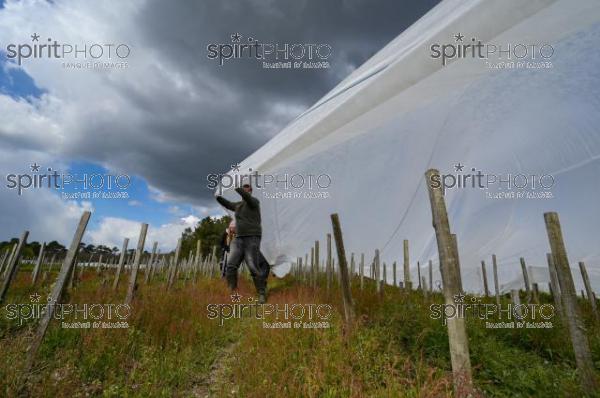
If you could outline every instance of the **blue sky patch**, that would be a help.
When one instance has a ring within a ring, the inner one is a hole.
[[[40,98],[45,91],[36,86],[34,81],[23,69],[10,67],[6,64],[9,61],[5,61],[5,53],[0,51],[0,55],[2,59],[0,62],[0,93],[11,97],[15,99],[24,99],[28,100],[32,98]]]
[[[97,194],[89,199],[83,199],[91,202],[97,214],[103,217],[114,217],[142,221],[155,225],[159,225],[171,222],[191,213],[192,209],[182,209],[180,213],[174,211],[174,203],[160,202],[154,199],[146,181],[138,176],[128,175],[112,172],[99,165],[88,162],[72,162],[67,171],[58,171],[64,174],[71,174],[72,182],[68,184],[59,192],[67,194],[85,191],[84,183],[88,182],[87,191]],[[100,217],[93,218],[98,222]]]

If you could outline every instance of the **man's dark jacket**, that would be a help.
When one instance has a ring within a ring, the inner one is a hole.
[[[217,200],[221,205],[230,210],[235,212],[236,232],[236,236],[242,237],[247,236],[262,236],[260,206],[259,200],[255,198],[249,193],[245,192],[242,188],[236,188],[235,191],[242,197],[242,201],[238,202],[230,202],[221,196],[217,196]]]

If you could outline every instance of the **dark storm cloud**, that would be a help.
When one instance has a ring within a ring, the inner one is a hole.
[[[148,43],[161,49],[161,54],[172,57],[188,70],[198,70],[234,84],[249,95],[268,95],[286,99],[290,97],[305,104],[312,104],[339,81],[339,69],[350,65],[356,68],[435,5],[437,1],[328,0],[280,1],[191,1],[186,5],[182,2],[173,3],[153,0],[139,17]],[[288,70],[276,71],[264,70],[251,60],[228,63],[221,68],[206,58],[206,45],[210,43],[228,43],[232,33],[240,33],[244,38],[253,37],[263,42],[326,43],[333,46],[332,69],[328,71],[318,70]]]
[[[311,105],[332,88],[346,75],[361,64],[430,9],[437,1],[308,0],[300,1],[185,1],[169,2],[153,0],[138,14],[136,24],[141,31],[142,44],[168,65],[173,72],[185,77],[190,89],[204,100],[187,99],[171,92],[171,86],[147,92],[136,85],[120,84],[115,87],[143,117],[143,126],[136,125],[121,127],[119,145],[106,145],[101,137],[85,138],[89,156],[96,157],[143,176],[154,186],[174,197],[197,204],[207,204],[212,193],[205,187],[207,173],[227,171],[231,164],[242,160],[266,142],[301,111]],[[222,66],[207,57],[206,46],[210,43],[228,43],[232,33],[240,33],[244,38],[251,36],[262,42],[327,43],[333,48],[330,70],[265,70],[254,60],[235,60]],[[219,102],[220,87],[232,96],[228,101]],[[94,130],[105,130],[111,126],[94,126]],[[117,157],[127,149],[127,156]],[[90,141],[97,140],[97,145],[90,145]],[[274,111],[274,105],[279,105],[279,111]]]

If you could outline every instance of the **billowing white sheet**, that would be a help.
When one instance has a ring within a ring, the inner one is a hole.
[[[457,173],[453,165],[465,165],[462,175],[471,168],[496,175],[519,174],[553,175],[552,199],[489,199],[483,190],[470,188],[449,190],[446,197],[452,231],[457,234],[465,290],[482,291],[480,260],[487,260],[489,284],[493,288],[491,253],[497,254],[502,290],[523,286],[518,257],[524,257],[535,281],[545,288],[548,279],[545,253],[549,251],[543,216],[544,211],[558,211],[577,288],[583,288],[577,262],[585,260],[595,291],[600,290],[600,96],[600,2],[592,0],[530,1],[444,1],[404,32],[240,165],[242,173],[250,168],[269,174],[328,174],[331,178],[330,199],[266,199],[264,190],[254,190],[262,202],[263,228],[263,250],[271,261],[284,262],[306,254],[315,240],[320,239],[323,254],[326,234],[331,231],[329,213],[340,213],[347,252],[365,253],[368,266],[377,247],[391,275],[391,262],[398,261],[398,278],[402,278],[402,241],[409,238],[412,279],[416,280],[416,264],[434,260],[434,280],[439,280],[437,251],[423,172],[432,166],[444,173]],[[490,43],[549,43],[554,50],[551,69],[490,69],[482,59],[462,58],[442,67],[440,59],[431,59],[429,46],[434,43],[453,43],[458,33]]]

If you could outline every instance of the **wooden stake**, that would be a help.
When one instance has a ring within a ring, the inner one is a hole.
[[[338,214],[332,214],[331,217],[332,224],[335,240],[339,265],[340,276],[345,322],[348,330],[351,330],[354,318],[354,306],[352,298],[348,273],[345,251],[343,240],[341,227]]]
[[[311,273],[310,278],[313,289],[316,287],[316,283],[315,258],[315,250],[314,246],[312,247],[311,248],[311,256],[310,271]]]
[[[102,253],[99,257],[99,259],[96,265],[96,273],[99,274],[100,274],[103,268],[103,262],[102,264],[103,257]]]
[[[139,267],[144,250],[146,236],[148,228],[148,224],[143,223],[141,227],[138,243],[133,266],[128,287],[127,295],[124,303],[130,305],[137,289],[136,282],[137,284],[137,276],[139,269]]]
[[[182,243],[182,238],[179,238],[178,241],[175,253],[175,256],[172,268],[172,271],[168,280],[167,285],[167,290],[170,290],[177,278],[177,274],[179,261],[179,257]],[[214,253],[214,246],[213,248],[213,255]],[[213,272],[214,274],[214,269]]]
[[[308,262],[309,256],[306,252],[302,262],[303,273],[302,277],[303,281],[304,282],[308,284],[310,283],[310,263]]]
[[[201,240],[198,240],[197,243],[196,248],[196,252],[194,270],[194,282],[197,282],[197,278],[200,271],[201,261]],[[227,262],[225,258],[224,262],[223,267],[226,268]]]
[[[12,261],[17,251],[18,243],[15,243],[13,246],[7,265],[4,271],[3,278],[4,276],[5,280],[8,275],[11,268],[10,266],[12,263]]]
[[[151,269],[150,277],[149,278],[149,282],[150,282],[155,274],[156,274],[157,270],[160,272],[161,264],[161,259],[163,260],[164,260],[164,256],[161,258],[161,252],[158,248],[156,256],[154,260],[154,263]]]
[[[0,294],[0,304],[4,302],[5,297],[11,283],[18,271],[19,265],[19,261],[22,250],[27,241],[29,231],[24,231],[17,245],[16,245],[7,268],[7,273],[1,287]]]
[[[7,259],[9,255],[10,249],[6,249],[3,253],[2,259],[0,262],[0,274],[2,274],[3,273],[6,260]]]
[[[36,264],[32,273],[32,287],[36,284],[42,264],[42,262],[44,254],[45,246],[45,242],[43,242],[41,247],[40,250]]]
[[[317,275],[321,270],[320,247],[320,243],[317,239],[314,244],[315,250],[315,260]]]
[[[485,297],[489,297],[489,292],[487,276],[485,261],[482,260],[481,262],[482,272],[482,276],[484,288]]]
[[[562,300],[563,310],[571,337],[577,366],[583,389],[587,393],[591,395],[598,392],[598,382],[594,373],[594,368],[587,338],[584,333],[584,327],[579,309],[576,302],[576,292],[569,264],[560,224],[558,214],[554,212],[544,213],[545,223],[553,259],[559,282]]]
[[[404,278],[404,284],[405,288],[410,289],[408,290],[412,289],[412,284],[410,281],[409,257],[409,242],[406,238],[403,242],[404,264],[403,262]]]
[[[188,257],[185,264],[186,264],[185,282],[187,283],[187,281],[191,278],[192,274],[191,275],[193,260],[193,253],[191,249],[188,254]]]
[[[213,275],[218,274],[219,274],[220,277],[217,255],[216,256],[217,250],[217,249],[216,245],[213,245],[211,255],[211,259],[213,266]],[[174,270],[177,271],[177,268]]]
[[[130,238],[125,238],[123,243],[122,250],[120,254],[119,264],[118,265],[113,284],[113,290],[116,291],[118,287],[120,276],[122,272],[124,265],[129,239]]]
[[[512,311],[516,319],[520,321],[523,319],[521,308],[521,304],[519,294],[519,290],[517,289],[511,289],[511,296],[513,307],[513,311]]]
[[[173,255],[169,255],[166,261],[168,261],[166,267],[166,278],[165,285],[168,289],[168,285],[171,279],[171,277],[173,269]],[[209,267],[209,263],[208,262],[210,258],[210,254],[207,259],[207,267]],[[206,270],[209,274],[210,277],[210,270]]]
[[[529,278],[527,268],[525,262],[525,260],[522,256],[520,259],[520,263],[523,275],[524,283],[527,295],[527,302],[531,302],[531,291]]]
[[[37,331],[28,350],[27,359],[24,371],[29,372],[34,364],[35,356],[42,342],[50,322],[53,317],[56,305],[61,303],[67,279],[71,273],[74,266],[75,257],[77,252],[91,215],[90,211],[84,211],[81,218],[76,231],[55,283],[45,312],[40,320]]]
[[[432,260],[429,260],[429,289],[432,294],[433,291],[433,267]]]
[[[500,294],[498,277],[496,256],[494,253],[492,256],[493,270],[494,280],[495,290],[496,302],[499,308],[500,304]]]
[[[380,276],[380,268],[379,251],[377,248],[375,252],[374,266],[375,274],[376,292],[379,293],[381,292],[381,286],[379,282]]]
[[[578,262],[579,266],[582,277],[586,291],[587,297],[590,304],[595,317],[597,321],[600,321],[600,318],[597,307],[597,304],[594,298],[594,293],[591,287],[590,280],[584,262]]]
[[[332,245],[331,238],[332,238],[331,234],[327,234],[326,241],[326,284],[327,292],[329,292],[331,287],[333,277],[332,252]]]
[[[150,278],[153,271],[154,265],[154,263],[156,259],[156,254],[157,250],[158,242],[154,242],[152,252],[149,260],[147,265],[145,269],[145,284],[147,284],[150,282]]]
[[[450,229],[446,207],[441,187],[434,184],[435,179],[440,180],[439,170],[431,169],[425,173],[432,213],[433,225],[436,236],[440,266],[444,282],[443,291],[446,305],[454,305],[454,295],[461,294],[457,260],[455,256],[456,252]],[[455,393],[456,397],[469,397],[474,395],[467,332],[464,318],[456,317],[447,319],[448,332]]]
[[[533,299],[534,303],[538,304],[540,303],[539,298],[539,288],[538,283],[532,283],[532,287]]]
[[[361,253],[360,268],[360,289],[363,290],[364,288],[364,253]]]

